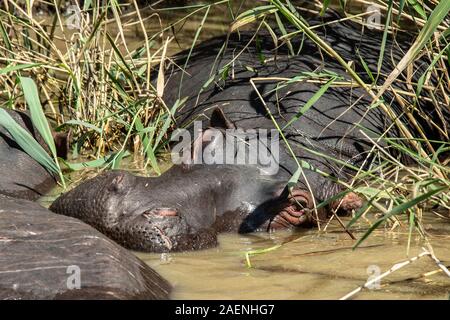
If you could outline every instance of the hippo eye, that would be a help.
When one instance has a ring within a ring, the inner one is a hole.
[[[178,212],[177,209],[171,208],[155,208],[157,209],[153,209],[143,212],[142,215],[148,217],[154,216],[167,217],[171,217],[178,216]]]

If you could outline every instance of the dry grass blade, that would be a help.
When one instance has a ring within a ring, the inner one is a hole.
[[[164,82],[165,62],[167,50],[167,47],[170,42],[169,38],[167,38],[164,44],[163,50],[160,61],[158,74],[157,85],[157,89],[156,87],[158,97],[161,98],[163,97],[165,81]]]
[[[366,282],[365,284],[357,288],[339,299],[340,300],[347,300],[351,298],[365,288],[369,288],[376,283],[377,283],[382,279],[387,276],[413,262],[414,262],[424,256],[428,256],[432,254],[431,253],[427,251],[423,251],[423,252],[419,254],[419,255],[408,260],[400,263],[398,263],[391,267],[389,270],[378,276],[374,277]]]
[[[383,94],[392,84],[403,71],[417,56],[421,50],[431,38],[436,29],[439,25],[447,16],[450,11],[450,1],[439,1],[441,2],[437,5],[428,19],[424,27],[423,27],[416,40],[408,51],[392,72],[388,77],[383,85],[378,92],[375,98],[376,99],[380,98]]]

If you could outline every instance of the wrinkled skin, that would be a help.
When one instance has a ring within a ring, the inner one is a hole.
[[[239,231],[244,232],[279,228],[291,224],[300,224],[306,221],[307,217],[309,197],[307,193],[300,193],[290,196],[285,190],[283,181],[258,175],[257,168],[222,165],[205,166],[199,165],[187,169],[182,166],[173,166],[163,177],[155,178],[138,177],[124,171],[110,171],[92,179],[57,199],[49,209],[58,213],[76,217],[93,226],[127,248],[138,250],[159,252],[202,249],[210,247],[216,244],[218,232],[231,231]],[[176,179],[190,187],[182,188],[173,181]]]
[[[190,97],[178,114],[178,126],[190,128],[192,120],[202,120],[204,128],[214,123],[214,112],[219,108],[229,122],[238,128],[245,129],[274,128],[274,124],[249,79],[254,78],[292,78],[308,72],[331,72],[345,78],[339,82],[352,82],[346,71],[337,62],[318,50],[309,40],[305,40],[300,55],[288,58],[284,47],[279,48],[276,56],[268,50],[263,50],[263,55],[267,61],[263,65],[257,58],[254,42],[244,49],[253,34],[242,32],[238,41],[236,33],[229,37],[227,53],[221,58],[215,59],[226,38],[214,39],[201,45],[190,58],[188,66],[184,73],[172,66],[166,77],[164,100],[169,107],[179,98]],[[314,167],[344,181],[349,181],[356,171],[345,166],[342,162],[357,168],[368,168],[372,163],[370,152],[373,145],[369,138],[375,140],[389,128],[389,137],[399,137],[399,132],[381,108],[369,108],[372,99],[367,92],[356,85],[352,86],[331,86],[310,109],[283,131],[297,158],[305,161]],[[281,128],[287,124],[323,85],[303,81],[286,84],[278,80],[254,81],[267,107]],[[375,75],[382,33],[367,32],[361,40],[359,31],[346,24],[334,24],[324,31],[320,28],[316,29],[346,61],[353,61],[357,72],[369,84],[370,79],[354,54],[358,50]],[[309,170],[304,171],[316,199],[320,202],[337,194],[342,189],[328,179]],[[403,50],[388,40],[381,75],[388,75],[393,69],[392,58],[395,64],[402,58],[409,47],[404,36],[398,35],[398,41],[403,41]],[[297,170],[297,164],[282,143],[280,153],[280,168],[291,175]],[[422,110],[443,127],[448,127],[448,112],[442,120],[433,107],[420,100]],[[228,72],[228,77],[225,82],[218,76],[216,81],[202,89],[203,85],[233,58],[237,58]],[[400,114],[400,106],[388,91],[384,96],[385,101]],[[261,48],[273,48],[271,36],[261,35]],[[418,60],[415,65],[417,72],[414,81],[426,67],[426,62]],[[436,134],[436,130],[426,130],[429,139],[449,140]],[[341,163],[330,160],[325,157],[340,159]],[[386,144],[381,140],[379,144],[389,150]],[[176,64],[183,66],[185,62],[181,59]],[[407,125],[410,121],[402,117]],[[385,78],[380,76],[380,84]],[[428,123],[423,123],[425,129]],[[409,128],[413,133],[415,128]],[[242,55],[236,57],[243,50]]]
[[[339,208],[346,212],[360,208],[363,203],[359,196],[349,191],[340,201],[331,201],[327,208],[317,211],[311,209],[317,204],[345,191],[335,180],[350,181],[355,172],[354,168],[369,168],[373,163],[372,142],[387,130],[390,137],[400,136],[398,131],[380,107],[369,108],[372,101],[367,92],[357,86],[330,86],[320,99],[283,132],[297,158],[332,177],[328,179],[313,170],[306,169],[290,192],[284,187],[298,167],[285,144],[280,140],[279,172],[272,176],[261,175],[258,165],[194,165],[176,166],[157,178],[135,177],[125,172],[110,172],[86,182],[56,200],[51,207],[52,211],[82,219],[126,247],[148,251],[169,251],[207,248],[216,244],[216,233],[235,230],[242,232],[280,228],[291,228],[316,222]],[[344,68],[307,40],[303,43],[301,54],[289,58],[286,47],[279,47],[274,55],[273,44],[270,35],[260,34],[261,52],[257,54],[256,45],[251,40],[253,33],[243,33],[230,35],[224,55],[216,57],[227,38],[221,37],[207,41],[196,48],[191,56],[184,73],[172,65],[165,76],[164,102],[171,107],[178,98],[188,97],[185,105],[176,112],[177,124],[192,131],[192,121],[201,119],[204,128],[274,129],[274,124],[266,110],[266,106],[282,129],[324,84],[306,81],[283,83],[278,79],[255,80],[256,93],[249,78],[292,78],[310,72],[330,72],[341,77],[340,82],[352,83]],[[364,82],[370,80],[355,53],[357,49],[375,75],[382,34],[370,32],[363,37],[352,24],[334,24],[324,29],[316,29],[345,60],[353,60],[357,72],[362,75]],[[408,39],[400,37],[403,49],[389,40],[386,45],[386,58],[382,66],[380,80],[392,70],[392,66],[402,58],[408,47]],[[420,100],[421,106],[436,122],[447,126],[448,113],[441,119],[426,102]],[[400,112],[400,105],[388,91],[383,97],[396,112]],[[186,53],[181,53],[177,60],[177,65],[184,66]],[[416,69],[425,70],[427,62],[418,60]],[[231,59],[235,59],[226,72],[219,72]],[[379,144],[387,151],[392,150],[380,140]],[[201,136],[207,137],[210,129],[205,129]],[[215,144],[205,139],[198,144]],[[430,137],[438,135],[430,128]],[[294,43],[295,50],[299,49],[299,43]],[[265,60],[264,64],[258,60],[262,56]],[[216,75],[215,81],[210,81],[212,75]],[[258,91],[264,100],[262,104]]]
[[[12,138],[8,131],[0,126],[0,170],[1,174],[0,183],[0,193],[23,199],[36,199],[50,190],[56,183],[56,178],[30,156],[22,150]],[[9,110],[7,110],[10,116],[19,124],[24,128],[45,148],[45,143],[42,138],[32,124],[30,118],[26,113]],[[58,148],[59,151],[65,145],[61,141],[62,135],[55,135]],[[67,152],[67,149],[61,151],[60,156]]]
[[[0,299],[167,299],[170,291],[170,285],[152,269],[136,257],[119,246],[91,227],[76,219],[55,214],[33,202],[0,195]],[[68,278],[75,273],[69,266],[78,266],[80,270],[80,289],[68,289]]]

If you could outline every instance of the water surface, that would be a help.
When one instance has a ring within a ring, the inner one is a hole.
[[[375,233],[356,250],[352,250],[355,241],[335,226],[331,232],[319,233],[315,230],[303,230],[296,232],[259,233],[246,235],[230,234],[219,235],[219,247],[195,252],[156,254],[135,253],[174,285],[173,299],[338,299],[365,283],[370,275],[378,270],[382,273],[388,270],[396,263],[408,260],[406,252],[408,236],[406,232],[382,230]],[[450,279],[442,272],[431,258],[425,256],[381,280],[379,287],[371,290],[365,289],[354,297],[357,299],[449,299],[450,287]],[[446,265],[450,266],[450,221],[439,221],[430,217],[431,224],[426,224],[436,256]],[[273,251],[251,257],[252,268],[248,268],[245,263],[245,251],[267,248],[289,241]],[[409,259],[420,253],[425,243],[417,236],[413,235]],[[363,233],[355,233],[358,238]]]

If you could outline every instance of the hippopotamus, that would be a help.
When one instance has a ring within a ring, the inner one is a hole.
[[[257,168],[251,166],[215,165],[195,165],[188,168],[181,165],[173,167],[161,177],[151,178],[136,176],[124,171],[110,171],[91,179],[60,197],[49,208],[55,212],[76,217],[86,222],[127,248],[136,250],[157,252],[191,250],[211,247],[217,243],[217,232],[234,231],[238,230],[244,232],[279,228],[289,223],[300,224],[306,218],[305,211],[312,209],[310,195],[306,192],[299,191],[290,195],[286,193],[285,180],[259,175]],[[180,188],[180,184],[185,184],[186,188]],[[278,217],[269,220],[267,216]]]
[[[141,260],[88,225],[77,219],[55,214],[32,200],[43,194],[56,183],[56,179],[20,148],[12,139],[9,134],[0,127],[0,165],[2,174],[0,180],[0,299],[169,299],[171,288],[169,283]],[[27,113],[7,111],[14,119],[31,133],[45,149],[45,144],[34,128]]]
[[[373,140],[387,152],[396,153],[380,136],[400,137],[399,131],[378,103],[372,106],[372,97],[354,82],[340,64],[306,38],[290,42],[295,49],[301,52],[292,56],[286,46],[276,46],[268,33],[240,32],[208,40],[195,48],[179,54],[166,71],[163,99],[167,107],[182,102],[175,115],[178,128],[187,128],[192,135],[196,134],[195,121],[200,121],[202,129],[190,147],[188,161],[177,164],[159,177],[139,177],[123,171],[107,172],[81,184],[55,201],[50,208],[54,212],[81,219],[127,248],[156,252],[207,248],[216,245],[217,233],[227,231],[247,232],[318,224],[337,211],[350,212],[362,207],[363,199],[339,182],[349,183],[357,170],[369,168],[376,163],[373,150]],[[277,138],[270,136],[267,141],[278,140],[279,150],[277,158],[278,170],[271,174],[262,174],[264,168],[259,164],[201,163],[202,154],[197,152],[204,147],[225,148],[216,137],[230,135],[229,130],[274,130],[284,133]],[[346,60],[354,62],[354,68],[367,83],[372,80],[366,68],[371,70],[372,76],[377,74],[377,63],[382,36],[380,32],[368,31],[362,37],[359,29],[351,22],[327,24],[314,30]],[[397,39],[401,46],[389,39],[386,44],[386,58],[380,69],[380,79],[391,72],[406,50],[412,38],[400,34]],[[391,92],[386,92],[383,97],[401,118],[401,106],[394,98]],[[304,108],[315,94],[330,80],[332,85],[310,107]],[[416,63],[419,70],[426,70],[427,61],[421,60]],[[418,101],[424,109],[429,108],[424,101]],[[361,59],[354,55],[359,52]]]

